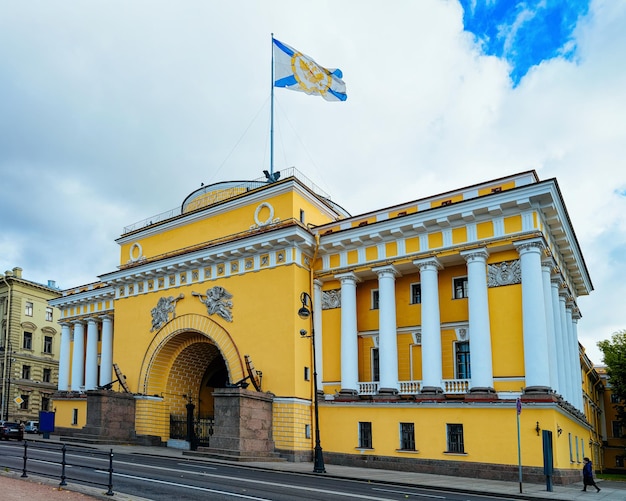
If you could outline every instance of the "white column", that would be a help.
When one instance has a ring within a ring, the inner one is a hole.
[[[102,340],[100,348],[100,385],[103,386],[113,381],[113,320],[110,316],[106,315],[102,317]]]
[[[571,343],[568,332],[566,313],[566,299],[567,293],[564,291],[560,291],[559,296],[559,312],[561,320],[561,325],[563,340],[563,356],[566,381],[565,398],[567,402],[572,403],[572,397],[574,393],[574,387],[572,381],[574,376],[571,365]]]
[[[515,244],[520,255],[522,286],[522,306],[525,374],[526,388],[537,391],[546,391],[550,389],[548,347],[546,327],[545,302],[543,296],[543,283],[541,267],[541,262],[544,246],[541,240],[522,241]]]
[[[471,391],[493,392],[493,371],[489,313],[487,278],[487,268],[486,261],[489,253],[483,248],[462,252],[461,254],[467,262],[468,278],[469,335],[470,339],[471,374]]]
[[[578,340],[575,336],[573,325],[573,315],[572,311],[573,307],[571,303],[566,305],[566,311],[567,333],[569,340],[570,350],[569,361],[571,369],[572,393],[570,402],[572,405],[580,410],[579,406],[582,400],[582,382]]]
[[[82,391],[84,384],[84,366],[85,362],[84,357],[84,324],[77,320],[74,324],[74,342],[72,360],[72,366],[71,389],[73,391]]]
[[[357,319],[356,296],[356,285],[359,280],[355,274],[351,272],[334,276],[341,281],[341,393],[348,394],[358,394],[358,342]]]
[[[543,291],[543,295],[545,307],[546,324],[548,347],[549,371],[550,387],[558,392],[559,385],[557,353],[557,339],[554,326],[554,318],[552,306],[551,277],[551,273],[553,266],[552,261],[543,262],[541,267],[542,273]]]
[[[313,309],[313,323],[315,331],[315,353],[316,361],[317,383],[318,391],[323,391],[322,380],[323,382],[323,349],[322,308],[322,282],[318,280],[314,280]]]
[[[397,393],[398,389],[398,362],[397,339],[396,309],[395,290],[395,276],[399,274],[393,266],[390,265],[372,269],[378,276],[379,290],[379,351],[380,373],[380,383],[379,392],[384,393]]]
[[[71,333],[69,324],[65,323],[61,325],[61,336],[59,360],[58,385],[58,391],[67,391],[71,388],[69,385],[70,381],[69,377],[70,373],[70,355]]]
[[[98,385],[98,324],[96,318],[89,318],[87,328],[87,339],[85,363],[85,389],[90,390],[95,389]]]
[[[553,317],[553,322],[556,341],[556,352],[558,375],[558,379],[557,392],[564,398],[566,398],[567,386],[567,380],[565,364],[565,357],[564,359],[566,342],[563,335],[561,320],[559,300],[559,291],[561,283],[561,278],[553,278],[551,281],[551,290]]]
[[[584,413],[584,399],[582,391],[583,383],[582,376],[582,372],[579,355],[579,350],[577,329],[577,325],[578,321],[581,317],[580,313],[578,309],[573,310],[572,322],[573,338],[575,342],[576,348],[576,361],[578,370],[577,372],[578,376],[577,381],[575,378],[575,384],[577,384],[580,389],[578,393],[578,409]]]
[[[435,257],[414,261],[414,264],[420,268],[422,301],[421,305],[422,317],[421,347],[422,351],[422,392],[431,393],[442,393],[442,355],[439,298],[438,281],[438,270],[443,267]]]

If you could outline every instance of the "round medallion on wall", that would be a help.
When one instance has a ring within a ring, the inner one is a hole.
[[[141,245],[137,242],[136,242],[131,245],[129,252],[130,256],[130,260],[131,262],[135,262],[142,258],[143,251]]]
[[[272,222],[274,215],[274,209],[272,205],[266,202],[263,202],[256,208],[254,216],[255,223],[259,226],[264,226]],[[261,214],[269,211],[269,216],[264,220],[260,220]]]

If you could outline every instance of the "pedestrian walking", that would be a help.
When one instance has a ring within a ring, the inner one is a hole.
[[[596,488],[598,493],[601,490],[596,484],[593,477],[593,468],[592,463],[589,458],[586,457],[582,459],[584,464],[583,469],[583,487],[582,491],[586,491],[587,486],[592,486]]]

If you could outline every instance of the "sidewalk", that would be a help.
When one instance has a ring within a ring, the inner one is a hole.
[[[603,501],[626,501],[626,483],[598,480],[598,485],[602,490],[598,494],[593,487],[582,493],[582,482],[565,486],[555,485],[552,492],[547,492],[545,484],[537,484],[523,483],[521,495],[519,483],[514,482],[397,471],[343,466],[327,464],[325,476],[349,479],[369,480],[377,482],[451,490],[460,492],[494,494],[513,499],[578,501],[591,499]],[[231,462],[205,458],[198,456],[183,455],[183,450],[161,447],[149,447],[129,445],[100,445],[68,443],[68,446],[79,446],[108,451],[112,449],[113,453],[171,457],[187,460],[234,464]],[[271,462],[235,462],[237,466],[242,467],[282,471],[302,474],[313,475],[313,463]],[[97,490],[85,489],[80,486],[69,485],[64,489],[80,491],[97,499],[111,499]],[[47,440],[37,436],[27,440],[35,442],[59,442],[59,438],[54,436]],[[115,499],[137,501],[141,499],[116,492]],[[37,496],[33,495],[28,498],[7,498],[10,499],[41,499]],[[56,500],[48,495],[44,498],[49,501]],[[62,499],[75,499],[67,497]]]

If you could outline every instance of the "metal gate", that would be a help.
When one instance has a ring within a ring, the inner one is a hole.
[[[214,417],[206,417],[202,418],[196,418],[194,421],[194,428],[192,438],[196,443],[191,445],[210,447],[210,439],[214,431]],[[188,440],[190,435],[188,434],[187,425],[187,420],[186,416],[182,416],[170,415],[170,438],[184,440]]]

